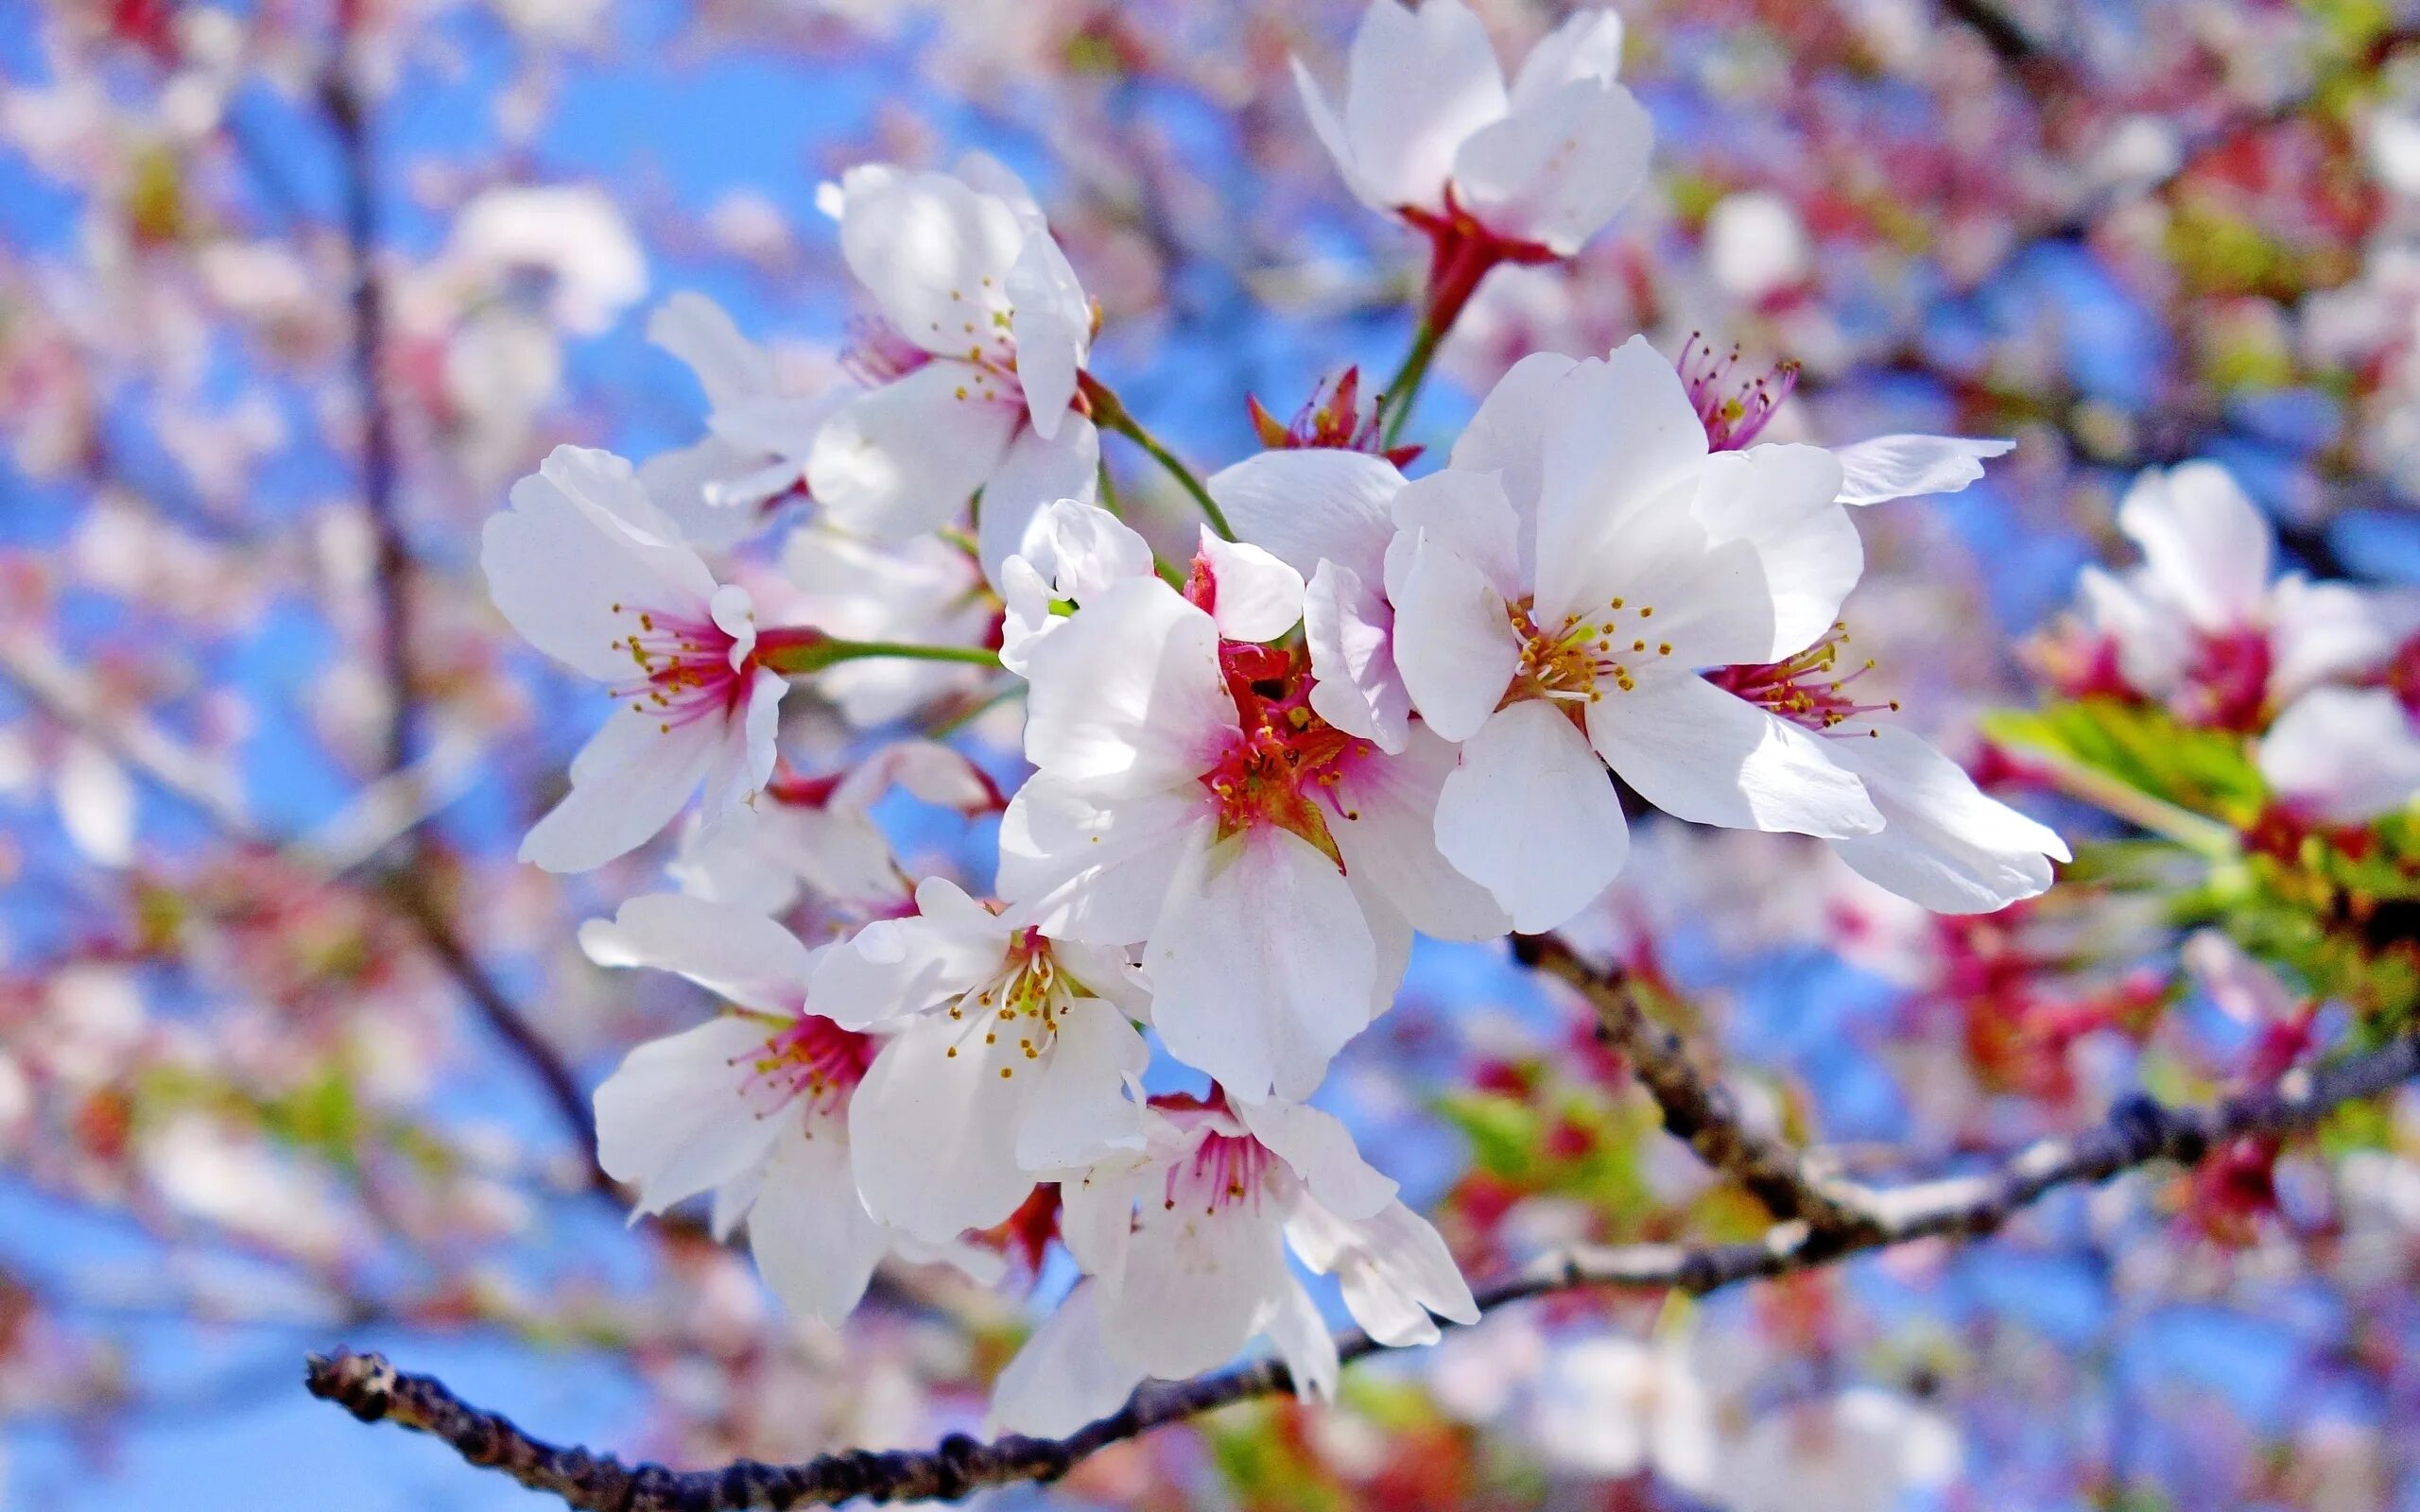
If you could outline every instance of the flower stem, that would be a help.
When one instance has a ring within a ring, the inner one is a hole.
[[[1379,403],[1384,415],[1382,438],[1384,445],[1395,445],[1405,428],[1428,368],[1449,327],[1437,325],[1425,313],[1416,331],[1415,338],[1401,367],[1388,382]]]
[[[2024,749],[2024,759],[2041,768],[2059,791],[2213,860],[2225,861],[2239,851],[2236,833],[2224,824],[2164,800],[2061,752],[2028,745]]]
[[[760,664],[787,676],[807,675],[844,662],[881,658],[971,664],[988,667],[998,667],[997,652],[983,647],[874,641],[852,641],[814,635],[810,638],[774,642],[770,635],[760,645]]]
[[[1090,402],[1093,419],[1098,426],[1123,435],[1157,461],[1193,498],[1213,530],[1225,541],[1236,539],[1223,513],[1200,478],[1130,413],[1113,391],[1086,373],[1081,380],[1084,394]]]

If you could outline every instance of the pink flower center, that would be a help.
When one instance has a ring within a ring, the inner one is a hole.
[[[1218,808],[1218,836],[1224,838],[1257,825],[1271,825],[1296,833],[1342,867],[1340,854],[1328,828],[1320,795],[1351,819],[1332,794],[1353,762],[1372,755],[1373,746],[1328,724],[1311,710],[1306,699],[1313,682],[1303,657],[1275,647],[1230,642],[1221,644],[1221,662],[1238,715],[1238,735],[1201,780]]]
[[[2186,677],[2181,713],[2191,724],[2246,733],[2257,732],[2262,727],[2273,658],[2267,635],[2248,627],[2222,633],[2199,635]]]
[[[756,1056],[734,1062],[751,1067],[746,1088],[752,1092],[761,1089],[772,1092],[771,1105],[760,1117],[804,1095],[815,1111],[830,1111],[844,1104],[872,1063],[879,1046],[872,1036],[842,1028],[831,1020],[806,1014],[775,1034]]]
[[[1399,467],[1408,466],[1424,449],[1416,444],[1389,448],[1383,440],[1378,411],[1384,396],[1375,397],[1365,412],[1360,403],[1358,367],[1349,367],[1330,384],[1326,382],[1297,410],[1290,422],[1281,422],[1253,397],[1247,398],[1248,413],[1262,445],[1272,450],[1302,449],[1339,449],[1378,455]]]
[[[1822,640],[1794,656],[1775,663],[1728,665],[1705,674],[1708,681],[1784,719],[1822,734],[1876,734],[1868,715],[1900,710],[1899,701],[1858,702],[1849,692],[1850,686],[1876,666],[1870,658],[1841,673],[1841,652],[1850,639],[1844,625],[1836,623]],[[1843,730],[1840,727],[1860,719],[1868,721],[1862,730]]]
[[[1765,428],[1795,387],[1801,368],[1794,362],[1782,363],[1764,374],[1747,378],[1735,377],[1742,357],[1737,346],[1721,357],[1699,334],[1692,335],[1676,365],[1713,452],[1747,448]]]
[[[615,603],[611,610],[625,632],[611,643],[612,649],[629,654],[635,671],[632,680],[615,685],[610,693],[642,716],[655,721],[664,734],[700,719],[729,717],[742,701],[756,661],[752,653],[733,662],[737,640],[710,618],[697,618]]]
[[[2411,718],[2420,722],[2420,636],[2414,636],[2400,644],[2387,665],[2385,673],[2386,684]]]
[[[1254,1137],[1211,1132],[1203,1137],[1188,1158],[1170,1166],[1165,1178],[1164,1208],[1171,1211],[1182,1206],[1199,1206],[1205,1214],[1214,1214],[1221,1208],[1258,1203],[1275,1156]]]
[[[866,387],[879,387],[898,380],[932,362],[931,354],[907,338],[888,321],[876,316],[853,317],[847,324],[848,339],[839,356],[839,365],[848,375]]]

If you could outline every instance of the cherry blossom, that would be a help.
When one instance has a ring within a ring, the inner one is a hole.
[[[2298,814],[2325,822],[2359,824],[2408,808],[2420,793],[2420,731],[2406,705],[2392,689],[2324,686],[2307,691],[2283,711],[2257,742],[2256,765],[2276,797]]]
[[[796,593],[786,599],[786,617],[840,638],[865,641],[977,645],[988,638],[998,610],[973,555],[957,543],[932,534],[890,545],[871,542],[821,521],[795,527],[785,540],[781,557],[782,576]],[[840,662],[816,673],[812,685],[854,726],[870,729],[902,718],[949,694],[978,688],[984,673],[968,666],[873,658]]]
[[[839,402],[832,395],[798,396],[782,389],[770,352],[740,333],[726,312],[701,295],[683,291],[668,299],[648,321],[648,338],[691,367],[709,400],[708,435],[689,447],[659,455],[640,466],[639,476],[661,509],[679,524],[689,542],[703,549],[726,548],[760,529],[764,512],[785,497],[804,493],[806,462],[815,438]]]
[[[1093,334],[1091,304],[1027,191],[995,163],[977,159],[957,177],[876,164],[853,168],[822,199],[839,223],[842,254],[878,313],[862,331],[849,359],[869,390],[846,402],[818,434],[807,463],[811,490],[833,523],[872,540],[902,541],[950,522],[978,490],[980,556],[990,574],[1021,546],[1026,526],[1042,505],[1062,497],[1090,498],[1097,486],[1098,432],[1073,405]]]
[[[1156,1027],[1170,1053],[1247,1097],[1308,1095],[1335,1052],[1391,1001],[1415,927],[1443,937],[1478,938],[1502,932],[1503,916],[1439,857],[1432,839],[1436,800],[1453,752],[1423,729],[1398,756],[1330,726],[1309,708],[1309,671],[1291,651],[1220,637],[1223,627],[1274,636],[1293,622],[1263,588],[1289,570],[1254,547],[1230,547],[1196,562],[1204,595],[1231,616],[1227,625],[1155,578],[1116,580],[1028,653],[1028,756],[1038,771],[1012,799],[1001,831],[1000,890],[1028,903],[1044,934],[1112,947],[1142,942]]]
[[[1224,1364],[1257,1335],[1273,1344],[1305,1399],[1332,1396],[1339,1366],[1335,1346],[1309,1295],[1287,1267],[1288,1247],[1313,1272],[1339,1276],[1347,1311],[1382,1346],[1433,1343],[1440,1332],[1430,1314],[1467,1324],[1478,1316],[1467,1286],[1436,1231],[1397,1199],[1395,1184],[1362,1161],[1345,1126],[1321,1110],[1291,1104],[1165,1097],[1153,1099],[1148,1146],[1136,1156],[1102,1162],[1063,1184],[1063,1235],[1087,1278],[1032,1337],[997,1383],[993,1416],[1005,1429],[1061,1435],[1113,1410],[1146,1378],[1180,1378]]]
[[[1054,501],[1035,517],[1020,551],[1004,561],[998,581],[1005,607],[999,656],[1003,666],[1023,676],[1028,671],[1029,659],[1039,641],[1068,621],[1057,609],[1099,596],[1115,581],[1154,576],[1154,557],[1148,541],[1099,507],[1070,499]]]
[[[1718,1500],[1737,1512],[1888,1512],[1911,1492],[1941,1487],[1958,1476],[1963,1452],[1956,1428],[1939,1413],[1896,1394],[1861,1386],[1832,1399],[1788,1407],[1761,1418],[1725,1454],[1719,1468]]]
[[[1139,1085],[1149,1050],[1129,1020],[1148,1015],[1148,998],[1126,960],[1094,947],[1046,938],[1014,908],[990,909],[943,878],[919,885],[914,916],[873,922],[821,956],[812,982],[812,1003],[844,1028],[894,1032],[869,1068],[848,1112],[857,1179],[871,1211],[933,1243],[1002,1222],[1026,1199],[1036,1180],[1145,1143]]]
[[[647,966],[679,974],[729,1001],[734,1010],[689,1030],[637,1046],[595,1093],[599,1159],[607,1172],[637,1188],[636,1213],[657,1213],[688,1196],[711,1192],[715,1231],[726,1235],[745,1221],[759,1271],[788,1305],[836,1327],[853,1310],[881,1258],[894,1250],[922,1260],[942,1256],[878,1221],[862,1203],[851,1161],[850,1106],[880,1047],[876,1039],[804,1011],[814,955],[786,930],[757,913],[674,894],[632,898],[611,922],[593,920],[580,930],[581,946],[599,966]]]
[[[2121,576],[2087,566],[2079,586],[2088,621],[2113,650],[2117,670],[2128,689],[2169,705],[2188,722],[2245,732],[2258,731],[2278,710],[2318,684],[2345,680],[2381,667],[2420,618],[2404,597],[2289,574],[2272,579],[2276,540],[2272,525],[2225,470],[2213,462],[2198,461],[2141,473],[2131,487],[2118,512],[2118,527],[2143,550],[2143,564]]]
[[[1337,108],[1298,58],[1294,77],[1314,129],[1357,198],[1429,232],[1443,249],[1449,241],[1470,249],[1488,243],[1520,260],[1570,256],[1634,196],[1645,180],[1653,130],[1642,107],[1616,81],[1623,30],[1619,16],[1603,9],[1577,13],[1531,49],[1508,89],[1482,23],[1458,0],[1427,0],[1413,9],[1391,0],[1373,0],[1353,41],[1344,102]]]
[[[1399,532],[1385,555],[1386,593],[1394,607],[1393,652],[1415,706],[1432,730],[1462,747],[1438,804],[1438,846],[1459,869],[1488,886],[1524,932],[1552,927],[1587,903],[1618,871],[1628,850],[1627,823],[1603,768],[1608,765],[1657,807],[1692,821],[1843,837],[1880,831],[1884,821],[1857,778],[1830,759],[1813,732],[1697,675],[1703,668],[1799,657],[1827,633],[1863,562],[1856,530],[1839,506],[1841,466],[1820,448],[1783,445],[1710,454],[1702,422],[1676,372],[1640,338],[1600,360],[1528,357],[1491,392],[1455,449],[1443,487],[1395,511]]]
[[[719,817],[742,806],[772,772],[774,721],[786,683],[780,675],[756,663],[761,641],[749,592],[735,584],[720,584],[648,496],[627,461],[601,452],[562,446],[512,490],[510,509],[489,521],[480,558],[496,607],[527,639],[555,659],[609,685],[615,713],[571,764],[571,792],[523,840],[521,858],[554,871],[588,870],[640,845],[663,828],[703,783],[708,816]]]

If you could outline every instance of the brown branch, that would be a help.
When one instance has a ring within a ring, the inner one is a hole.
[[[1603,971],[1591,965],[1557,935],[1513,936],[1514,958],[1574,988],[1596,1011],[1600,1038],[1622,1054],[1634,1074],[1661,1108],[1665,1126],[1711,1167],[1733,1177],[1779,1219],[1800,1219],[1831,1237],[1864,1231],[1874,1224],[1865,1191],[1817,1170],[1801,1150],[1749,1129],[1734,1097],[1720,1082],[1701,1075],[1680,1036],[1646,1015],[1621,971]]]
[[[1942,0],[1943,13],[1974,32],[2002,63],[2013,67],[2041,63],[2049,56],[2014,19],[1992,0]]]
[[[839,1452],[787,1466],[741,1461],[713,1469],[681,1471],[545,1444],[499,1415],[470,1406],[434,1378],[401,1373],[379,1355],[342,1352],[310,1359],[306,1386],[366,1422],[388,1421],[441,1438],[472,1465],[498,1469],[584,1512],[697,1512],[831,1504],[845,1501],[954,1500],[984,1486],[1052,1480],[1107,1446],[1228,1404],[1291,1389],[1287,1366],[1270,1358],[1181,1382],[1145,1383],[1119,1411],[1059,1440],[1011,1435],[989,1442],[953,1435],[932,1451]],[[1584,1287],[1672,1288],[1693,1295],[1825,1265],[1845,1256],[1926,1239],[1984,1236],[2053,1189],[2097,1181],[2162,1160],[2189,1165],[2238,1136],[2308,1131],[2338,1108],[2420,1076],[2420,1038],[2406,1038],[2200,1109],[2171,1109],[2141,1096],[2121,1102],[2103,1121],[2069,1137],[2040,1141],[1986,1171],[1872,1192],[1872,1222],[1854,1233],[1826,1233],[1801,1220],[1779,1224],[1757,1241],[1714,1246],[1577,1246],[1543,1257],[1475,1293],[1483,1313],[1540,1295]],[[1365,1333],[1347,1329],[1336,1338],[1340,1356],[1349,1362],[1377,1349]]]

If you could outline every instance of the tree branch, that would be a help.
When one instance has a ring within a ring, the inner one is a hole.
[[[472,1465],[498,1469],[584,1512],[700,1512],[831,1504],[845,1501],[955,1500],[983,1486],[1052,1480],[1107,1446],[1228,1404],[1291,1389],[1285,1365],[1270,1358],[1182,1382],[1145,1383],[1119,1411],[1059,1440],[1011,1435],[989,1442],[953,1435],[932,1451],[845,1452],[786,1466],[742,1460],[712,1470],[681,1471],[545,1444],[499,1415],[468,1405],[436,1379],[399,1372],[381,1356],[342,1351],[309,1360],[307,1389],[368,1422],[388,1421],[441,1438]],[[2236,1137],[2308,1130],[2338,1108],[2420,1076],[2420,1038],[2404,1038],[2321,1069],[2298,1068],[2273,1087],[2248,1091],[2202,1109],[2171,1109],[2142,1096],[2121,1101],[2103,1121],[2069,1137],[2040,1141],[1985,1171],[1871,1192],[1871,1222],[1856,1232],[1825,1232],[1800,1219],[1778,1224],[1758,1241],[1711,1246],[1578,1246],[1544,1256],[1476,1293],[1483,1313],[1541,1295],[1584,1287],[1674,1288],[1692,1295],[1822,1266],[1845,1256],[1927,1239],[1988,1235],[2022,1209],[2057,1188],[2092,1182],[2161,1160],[2191,1164]],[[1337,1339],[1340,1356],[1351,1362],[1378,1349],[1365,1333],[1347,1329]]]
[[[1645,1014],[1621,971],[1599,971],[1556,935],[1512,936],[1515,959],[1575,988],[1596,1011],[1600,1038],[1619,1052],[1663,1112],[1664,1125],[1713,1168],[1734,1177],[1778,1219],[1800,1219],[1830,1236],[1867,1230],[1874,1222],[1865,1190],[1816,1170],[1804,1153],[1786,1143],[1751,1131],[1727,1088],[1700,1074],[1680,1037]]]

